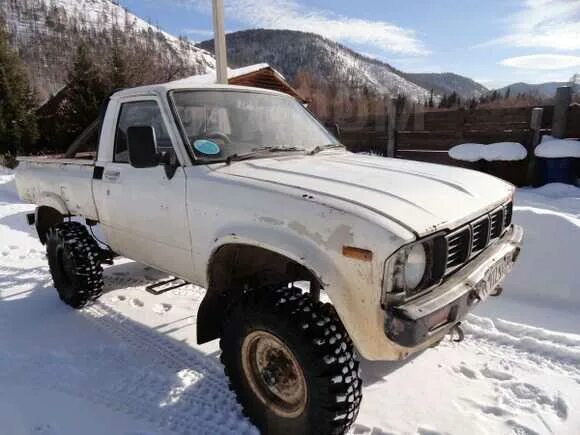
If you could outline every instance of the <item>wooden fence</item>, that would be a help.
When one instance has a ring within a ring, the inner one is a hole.
[[[532,112],[535,107],[520,107],[516,108],[486,109],[467,110],[463,109],[434,111],[415,114],[399,114],[396,119],[384,120],[384,124],[361,125],[360,121],[340,123],[340,140],[353,152],[371,152],[403,158],[450,164],[458,164],[447,156],[448,150],[455,145],[468,142],[489,143],[509,141],[520,143],[529,149],[533,145]],[[566,137],[580,137],[580,105],[569,106]],[[544,106],[540,127],[541,134],[550,134],[554,112],[554,106]]]
[[[448,150],[458,144],[470,142],[487,144],[497,142],[519,142],[528,149],[529,153],[533,153],[535,129],[531,124],[533,107],[523,107],[521,108],[487,109],[466,110],[462,109],[449,111],[431,112],[410,116],[406,127],[396,131],[394,157],[456,165],[462,164],[448,157]],[[566,137],[580,137],[580,106],[570,106],[567,116],[567,130]],[[554,112],[554,106],[544,106],[539,126],[539,132],[545,134],[550,133]],[[417,116],[424,118],[417,121]]]

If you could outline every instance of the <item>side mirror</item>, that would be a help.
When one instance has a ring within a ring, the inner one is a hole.
[[[134,126],[128,128],[127,134],[129,154],[129,159],[132,166],[136,168],[149,168],[159,166],[159,156],[157,152],[157,146],[154,127],[148,126]]]
[[[340,139],[341,133],[341,129],[339,124],[337,123],[329,123],[325,124],[325,126],[330,133],[337,139]]]
[[[340,124],[336,123],[335,123],[334,127],[334,131],[333,132],[336,138],[339,140],[342,134],[342,130]]]

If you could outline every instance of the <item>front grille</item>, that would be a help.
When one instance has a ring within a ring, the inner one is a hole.
[[[514,204],[510,203],[458,229],[445,237],[447,244],[446,268],[445,275],[448,275],[462,266],[468,261],[480,253],[493,241],[501,236],[506,228],[511,224]]]
[[[513,213],[513,202],[510,202],[505,208],[504,224],[504,228],[508,228],[511,224]]]
[[[469,254],[470,232],[468,227],[447,237],[448,246],[447,253],[447,260],[446,265],[448,269],[453,268],[465,262]]]
[[[484,249],[487,245],[489,240],[490,218],[486,216],[486,217],[477,222],[472,225],[472,233],[473,231],[472,240],[472,255]]]
[[[504,216],[503,209],[500,209],[490,215],[491,220],[490,229],[490,239],[494,239],[500,236],[502,232],[503,228],[503,224]]]

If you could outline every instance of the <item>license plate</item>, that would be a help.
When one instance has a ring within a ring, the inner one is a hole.
[[[502,282],[511,269],[513,263],[511,254],[509,254],[504,257],[492,265],[486,272],[483,280],[478,283],[477,290],[479,297],[483,302]]]

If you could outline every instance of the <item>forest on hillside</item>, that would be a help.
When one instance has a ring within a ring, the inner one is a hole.
[[[0,19],[7,34],[10,45],[24,63],[33,86],[41,102],[60,91],[65,84],[72,61],[79,45],[83,44],[87,46],[96,63],[105,66],[110,55],[112,47],[116,46],[123,50],[134,71],[141,70],[141,75],[138,79],[138,84],[144,82],[165,81],[206,72],[214,66],[213,57],[197,48],[185,38],[173,38],[154,26],[144,22],[125,10],[111,3],[103,3],[102,10],[86,11],[85,15],[69,11],[61,5],[43,0],[2,0],[0,7]]]

